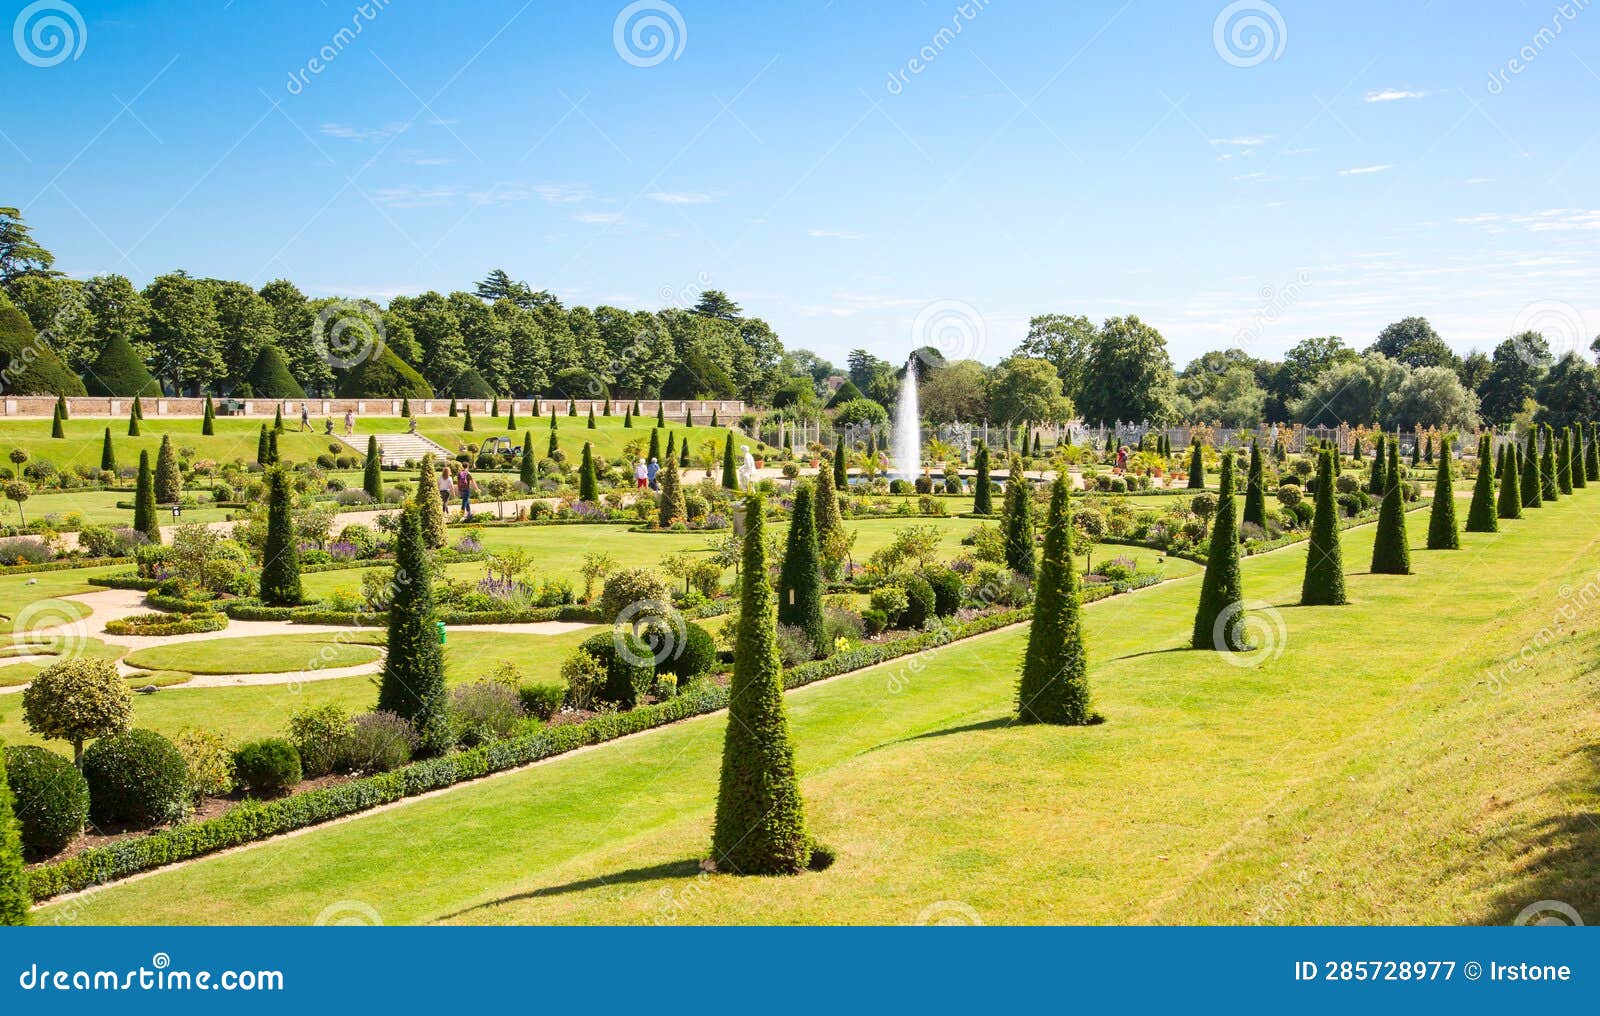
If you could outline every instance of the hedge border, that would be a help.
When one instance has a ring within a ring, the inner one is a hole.
[[[47,562],[0,566],[0,576],[41,572],[48,572],[131,563],[132,557],[123,557],[71,558],[58,559]],[[19,536],[34,535],[39,534],[19,534]]]
[[[228,619],[225,615],[213,612],[201,612],[180,615],[175,619],[166,622],[134,625],[129,623],[144,618],[170,618],[174,615],[154,612],[110,620],[105,624],[105,630],[108,634],[131,636],[159,636],[221,631],[227,627]]]

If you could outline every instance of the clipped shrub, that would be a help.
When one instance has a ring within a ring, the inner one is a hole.
[[[247,791],[269,796],[284,793],[303,779],[301,758],[294,745],[286,739],[273,737],[246,743],[239,748],[235,755],[235,769],[238,780]]]
[[[666,580],[653,569],[640,567],[621,570],[607,577],[600,596],[599,605],[602,615],[615,620],[630,606],[648,601],[666,604],[671,603],[671,589]]]
[[[560,684],[523,684],[516,690],[523,710],[526,714],[541,720],[547,720],[562,706],[567,694],[567,689]]]
[[[931,568],[921,572],[921,578],[930,586],[934,596],[934,612],[937,616],[944,617],[952,616],[961,608],[963,589],[961,576],[955,572],[948,569]]]
[[[906,610],[909,604],[909,599],[905,589],[901,584],[880,586],[871,593],[870,600],[871,609],[881,612],[890,624],[897,623],[899,618]]]
[[[6,394],[35,395],[82,396],[87,394],[82,381],[46,342],[39,341],[29,320],[8,298],[0,294],[0,376],[4,376]]]
[[[414,368],[407,364],[385,344],[379,343],[374,353],[344,373],[338,384],[337,394],[344,398],[413,398],[428,399],[434,397],[433,389]]]
[[[606,668],[606,682],[600,693],[602,699],[625,709],[631,709],[637,702],[638,696],[649,692],[654,682],[655,674],[654,655],[651,648],[625,627],[618,627],[609,632],[599,633],[584,641],[577,652],[586,652]]]
[[[704,627],[693,622],[686,622],[681,643],[681,650],[668,657],[657,667],[658,671],[666,670],[678,676],[680,686],[689,680],[710,671],[716,665],[717,651],[714,639]]]
[[[914,630],[924,628],[936,615],[937,602],[934,590],[927,580],[919,576],[914,575],[906,578],[903,583],[907,604],[897,621],[900,627]]]
[[[875,637],[887,629],[889,621],[888,616],[884,611],[876,608],[869,608],[861,612],[861,617],[864,634],[869,637]]]
[[[87,782],[70,761],[58,754],[38,746],[21,745],[4,748],[5,772],[13,794],[24,854],[32,861],[56,854],[70,844],[82,830],[89,814],[89,790]]]
[[[189,796],[188,770],[184,758],[173,743],[155,731],[138,728],[95,741],[83,754],[83,772],[90,791],[90,815],[97,824],[106,825],[121,823],[143,826],[177,820],[185,813]]]
[[[209,796],[219,796],[229,793],[235,785],[234,758],[225,741],[220,735],[203,729],[190,727],[180,730],[175,745],[185,762],[191,799],[195,800]]]
[[[279,349],[273,343],[263,345],[246,377],[255,398],[276,400],[302,400],[306,398],[306,393],[290,372]]]
[[[290,738],[300,756],[303,775],[309,779],[324,776],[345,767],[345,756],[353,726],[348,713],[336,704],[329,703],[319,707],[298,711],[291,716],[289,727]]]
[[[518,690],[501,683],[489,681],[479,681],[452,689],[449,698],[449,716],[458,742],[469,747],[510,735],[517,729],[524,715]]]
[[[125,335],[118,330],[105,345],[85,378],[87,394],[97,396],[128,398],[139,396],[160,397],[161,386],[149,372]]]
[[[354,718],[342,752],[344,765],[354,772],[367,774],[389,772],[407,764],[420,746],[420,740],[411,725],[395,713],[380,710],[359,715]]]
[[[37,675],[22,695],[23,714],[30,730],[44,737],[66,741],[74,745],[74,763],[82,763],[84,756],[83,745],[86,740],[119,734],[127,730],[132,722],[132,695],[113,662],[79,657],[60,661],[47,667]]]

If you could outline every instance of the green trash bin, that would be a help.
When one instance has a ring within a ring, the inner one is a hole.
[[[436,621],[439,645],[445,645],[447,634],[446,625],[441,621]]]

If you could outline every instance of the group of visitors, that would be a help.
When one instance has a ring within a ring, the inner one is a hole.
[[[309,408],[307,402],[302,402],[300,409],[300,432],[314,431],[310,419]],[[354,434],[355,413],[348,409],[344,415],[344,436],[349,437]],[[331,416],[325,418],[324,434],[331,436],[334,431],[334,424]],[[412,432],[415,433],[415,420],[412,424]]]

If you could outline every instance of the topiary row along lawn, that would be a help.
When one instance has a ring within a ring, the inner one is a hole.
[[[1298,608],[1305,545],[1243,561],[1244,584],[1269,645],[1238,667],[1227,654],[1186,651],[1199,583],[1178,580],[1085,609],[1095,706],[1108,722],[1085,728],[1013,725],[1013,689],[1026,630],[1014,628],[807,688],[788,698],[810,829],[839,855],[829,870],[781,880],[704,877],[696,865],[708,850],[725,718],[704,717],[297,836],[180,867],[46,908],[39,917],[87,923],[310,923],[328,904],[356,899],[376,908],[385,922],[566,923],[916,922],[938,907],[971,907],[985,922],[1316,923],[1508,922],[1527,902],[1553,897],[1587,912],[1600,902],[1595,756],[1600,618],[1573,606],[1574,591],[1592,588],[1600,525],[1581,495],[1548,505],[1495,535],[1464,534],[1462,551],[1422,551],[1426,512],[1408,516],[1415,575],[1366,575],[1373,527],[1344,533],[1350,606]],[[1537,636],[1544,647],[1526,670],[1491,676]]]
[[[140,450],[148,451],[154,463],[163,435],[169,435],[176,450],[193,449],[195,459],[209,459],[221,464],[238,458],[247,463],[255,462],[260,424],[271,425],[271,419],[217,417],[214,436],[202,435],[200,418],[171,419],[149,416],[142,422],[140,437],[129,437],[126,415],[117,418],[93,417],[74,418],[65,422],[65,438],[50,437],[50,420],[0,420],[0,449],[6,454],[16,447],[26,451],[32,461],[47,460],[62,472],[80,464],[100,469],[104,431],[109,426],[119,467],[137,467]],[[328,451],[329,438],[320,432],[320,420],[317,434],[296,432],[297,419],[285,419],[285,433],[279,436],[281,457],[294,461],[314,461],[317,455]]]
[[[503,401],[499,418],[473,412],[473,431],[464,431],[465,417],[431,416],[417,418],[418,433],[454,452],[467,443],[481,445],[488,437],[508,437],[519,453],[527,431],[532,433],[535,456],[544,457],[548,447],[550,414],[535,418],[520,412],[516,418],[517,430],[508,429],[507,402]],[[595,430],[588,429],[586,415],[567,417],[564,408],[556,420],[559,446],[575,462],[585,442],[592,442],[595,453],[606,460],[622,456],[628,443],[640,441],[647,449],[655,418],[651,413],[635,421],[632,428],[625,427],[621,413],[609,418],[597,416]],[[709,440],[716,444],[713,478],[720,479],[721,457],[727,434],[733,433],[736,452],[742,444],[749,444],[754,454],[759,443],[725,426],[709,427],[709,417],[688,429],[669,419],[659,438],[664,452],[669,430],[682,442],[687,434],[691,457],[690,478],[697,482],[704,474],[701,464],[702,444]],[[398,433],[407,431],[411,420],[395,417],[371,417],[358,420],[357,430],[363,442],[367,433]],[[342,420],[336,421],[338,431],[342,434]]]

